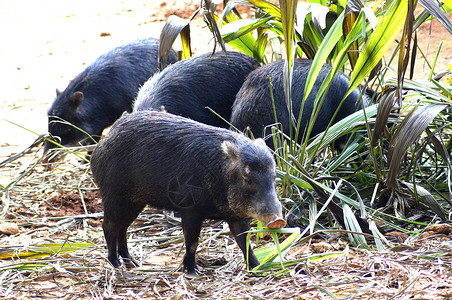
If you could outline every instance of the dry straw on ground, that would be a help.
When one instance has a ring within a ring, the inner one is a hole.
[[[338,253],[324,260],[307,260],[286,270],[255,274],[245,270],[241,254],[223,223],[209,221],[204,227],[198,254],[212,259],[206,265],[227,260],[226,265],[201,267],[201,276],[190,277],[179,271],[184,252],[182,234],[178,218],[171,213],[149,209],[145,210],[130,228],[130,247],[133,256],[142,262],[142,266],[133,270],[113,269],[106,260],[106,248],[101,228],[102,210],[87,165],[81,165],[78,159],[71,157],[47,170],[39,162],[40,154],[33,152],[0,168],[1,203],[5,213],[0,219],[0,224],[16,224],[20,232],[10,235],[0,233],[0,257],[13,253],[13,259],[0,259],[0,299],[36,299],[49,298],[72,299],[194,299],[198,298],[215,299],[442,299],[452,298],[452,234],[426,234],[423,239],[415,238],[386,252],[349,249],[342,235],[330,240],[305,242],[293,248],[288,258],[307,258],[320,253]],[[46,112],[54,96],[55,86],[62,88],[92,60],[105,50],[138,36],[157,36],[168,16],[179,11],[191,15],[198,1],[83,1],[55,0],[42,2],[30,2],[25,10],[21,1],[0,1],[1,23],[6,30],[0,31],[0,36],[11,44],[0,49],[2,70],[8,75],[3,78],[1,109],[7,119],[38,132],[45,131]],[[2,122],[2,153],[17,152],[16,148],[25,147],[27,130]],[[192,33],[196,54],[211,51],[210,36],[205,30],[203,21],[196,18]],[[431,43],[429,55],[434,55],[439,40],[444,39],[444,31],[438,31],[426,24],[419,32],[419,43]],[[443,47],[440,64],[444,65],[450,57],[451,48]],[[426,77],[428,69],[419,63],[415,73],[418,78]]]
[[[2,196],[2,204],[10,204],[1,223],[18,225],[19,233],[12,235],[1,234],[0,258],[13,253],[13,258],[0,260],[0,297],[8,299],[54,297],[65,299],[141,299],[145,298],[178,299],[318,299],[322,298],[391,299],[438,299],[452,297],[452,239],[450,234],[426,234],[424,238],[400,245],[386,252],[350,249],[341,236],[325,241],[313,240],[293,247],[287,259],[312,258],[319,253],[337,253],[329,258],[325,256],[323,260],[307,260],[281,271],[254,273],[246,271],[241,254],[224,223],[210,221],[205,224],[198,253],[202,274],[196,277],[188,276],[181,272],[181,263],[184,251],[180,219],[172,213],[149,208],[142,213],[129,229],[129,244],[133,256],[142,263],[141,267],[131,270],[111,268],[106,258],[106,250],[101,227],[102,209],[98,193],[90,175],[89,166],[69,157],[62,162],[54,164],[50,171],[40,163],[39,155],[31,153],[3,167],[1,173],[10,175],[2,178],[2,189],[13,183]],[[264,238],[263,244],[270,242]]]

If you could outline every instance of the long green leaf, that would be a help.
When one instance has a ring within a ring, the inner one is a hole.
[[[38,270],[42,268],[49,267],[49,264],[41,263],[29,263],[27,264],[16,264],[0,267],[0,272],[6,271],[9,270],[30,271],[33,271]]]
[[[369,227],[372,232],[372,233],[374,236],[374,240],[378,251],[382,251],[386,250],[386,248],[383,243],[384,242],[387,244],[389,244],[384,235],[379,231],[378,227],[375,222],[376,221],[371,220],[370,222],[369,220]]]
[[[258,38],[254,46],[253,51],[254,55],[253,56],[259,63],[263,63],[266,62],[265,53],[268,40],[268,35],[263,32],[262,32],[260,36]]]
[[[317,77],[323,65],[334,47],[342,36],[342,25],[344,18],[344,13],[341,13],[336,20],[328,32],[320,46],[315,56],[310,70],[307,78],[304,93],[303,104],[307,98],[313,87]]]
[[[278,21],[281,22],[281,13],[280,8],[273,4],[267,1],[263,0],[248,0],[246,1],[252,4],[266,13],[267,13]]]
[[[428,0],[418,0],[419,4],[429,11],[429,13],[435,17],[444,27],[451,35],[452,33],[452,24],[449,20],[447,16],[441,9],[436,1]],[[452,4],[452,1],[448,0],[449,1],[444,1],[450,8]]]
[[[7,247],[0,249],[0,259],[25,258],[29,259],[34,258],[49,256],[59,253],[63,253],[72,252],[87,248],[95,247],[95,245],[91,243],[71,243],[67,242],[62,244],[50,244],[34,245],[30,246],[26,249],[23,249],[23,247]]]
[[[347,204],[343,204],[342,209],[343,209],[345,225],[347,230],[355,232],[359,232],[362,233],[362,231],[361,227],[360,227],[355,215],[351,209]],[[365,239],[363,235],[351,233],[347,233],[350,241],[355,247],[359,247],[366,246],[368,247]]]
[[[401,181],[401,183],[414,193],[415,192],[419,198],[421,198],[423,202],[427,204],[438,216],[442,221],[446,221],[447,219],[444,210],[441,206],[436,200],[431,193],[424,188],[418,185],[414,185],[410,183]]]
[[[285,252],[301,238],[300,232],[299,228],[288,228],[287,234],[291,232],[291,235],[284,240],[284,241],[277,246],[271,246],[263,248],[257,249],[254,251],[256,255],[259,259],[261,263],[260,265],[254,268],[254,270],[260,270],[264,268],[264,265],[274,261],[277,256],[283,256],[282,252]],[[265,230],[268,231],[270,230]]]
[[[271,20],[271,16],[266,18],[258,19],[243,19],[237,20],[233,22],[225,24],[220,27],[220,31],[224,41],[228,43],[232,40],[239,38],[246,34],[247,34],[255,29],[260,27],[268,21]]]
[[[438,91],[433,89],[438,88],[434,83],[430,82],[420,82],[412,80],[405,78],[403,84],[403,88],[406,90],[413,90],[422,94],[425,96],[435,100],[435,102],[441,101],[447,103],[452,104],[452,100]],[[395,79],[390,79],[386,81],[386,86],[391,87],[397,87],[397,83]]]
[[[314,85],[320,71],[328,56],[342,36],[342,24],[344,17],[344,11],[336,20],[328,32],[321,44],[315,56],[307,78],[301,108],[298,117],[297,130],[294,138],[297,140],[300,133],[301,115],[302,117],[305,102]],[[324,92],[328,87],[333,74],[331,69],[320,87],[314,102],[313,107],[317,107],[318,109],[312,110],[310,120],[305,136],[309,136],[312,130],[323,102],[324,96],[319,104],[320,97],[325,94]],[[300,157],[304,156],[304,149],[300,153]],[[307,140],[305,140],[302,147],[306,146]]]
[[[350,88],[349,93],[365,80],[365,77],[375,68],[391,45],[401,30],[402,26],[404,25],[405,17],[407,13],[407,0],[395,0],[390,5],[390,7],[383,17],[383,19],[378,23],[374,32],[370,35],[369,39],[365,44],[360,54],[354,70],[351,76]]]
[[[259,21],[259,19],[255,19],[254,21],[249,21],[249,24],[240,23],[241,19],[237,17],[231,12],[225,16],[221,26],[220,31],[224,40],[230,45],[242,52],[248,55],[253,56],[253,52],[254,46],[256,41],[250,32],[244,28],[242,30],[241,26],[248,27],[246,26],[252,27],[254,23]],[[242,34],[234,36],[234,39],[226,38],[226,36],[235,32],[239,31],[240,29]],[[215,16],[216,20],[219,18]]]
[[[297,0],[280,0],[281,18],[281,22],[283,31],[285,47],[286,51],[286,58],[283,73],[283,77],[285,100],[289,116],[291,120],[290,124],[294,125],[290,127],[291,136],[292,138],[292,130],[295,126],[295,118],[292,111],[292,97],[291,93],[292,89],[292,77],[293,79],[292,71],[294,62],[295,54],[295,23],[295,15],[297,3]]]
[[[320,149],[325,147],[338,138],[343,135],[348,133],[352,128],[356,126],[363,125],[365,121],[365,117],[362,110],[360,110],[350,115],[338,122],[331,126],[326,135],[323,133],[319,133],[315,138],[311,140],[306,148],[307,153],[310,158],[316,155],[316,149]],[[377,112],[378,107],[377,105],[373,105],[366,108],[366,112],[367,118],[371,118],[375,116]]]

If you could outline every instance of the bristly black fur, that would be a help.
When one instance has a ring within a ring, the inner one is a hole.
[[[227,221],[240,248],[252,267],[258,266],[259,262],[250,249],[246,248],[246,233],[251,218],[259,219],[265,224],[282,217],[281,206],[276,194],[275,185],[276,166],[273,157],[262,140],[253,141],[242,135],[228,130],[207,125],[167,113],[156,111],[143,111],[130,114],[125,113],[113,126],[107,136],[101,141],[93,152],[91,163],[93,175],[102,195],[104,208],[104,220],[103,227],[109,253],[108,258],[115,267],[120,265],[118,254],[122,257],[127,265],[134,267],[136,263],[127,251],[126,230],[146,205],[174,210],[181,212],[186,248],[184,267],[191,273],[196,272],[195,251],[202,224],[205,219],[221,219]]]
[[[167,112],[189,118],[205,124],[227,128],[228,124],[209,110],[207,106],[223,118],[229,121],[233,103],[236,95],[249,73],[256,69],[259,65],[251,56],[238,52],[229,51],[225,53],[221,52],[203,54],[180,61],[168,67],[161,72],[155,75],[141,88],[134,106],[134,111],[138,111],[163,108]]]
[[[101,137],[102,131],[120,117],[124,111],[131,111],[133,101],[136,96],[141,85],[154,74],[159,71],[157,61],[159,41],[153,38],[139,40],[116,48],[100,56],[82,72],[74,78],[63,92],[59,94],[48,111],[49,125],[49,133],[61,137],[61,143],[65,146],[72,146],[83,141],[87,144],[93,143],[85,133],[69,125],[61,123],[63,119],[86,132],[97,140]],[[171,64],[177,61],[177,54],[172,50],[168,60]],[[46,143],[45,152],[53,147],[53,143]]]

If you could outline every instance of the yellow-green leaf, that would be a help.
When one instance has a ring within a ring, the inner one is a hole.
[[[365,78],[379,62],[391,45],[401,30],[404,23],[408,8],[407,0],[397,0],[392,2],[388,12],[384,15],[382,20],[378,24],[374,32],[370,34],[369,40],[366,43],[356,63],[355,68],[351,76],[351,79],[349,93],[365,80]]]

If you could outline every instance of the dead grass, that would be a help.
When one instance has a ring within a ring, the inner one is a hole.
[[[53,164],[51,171],[43,165],[38,154],[30,153],[2,168],[2,174],[11,175],[2,178],[2,205],[10,203],[2,222],[18,224],[19,233],[11,236],[0,234],[0,257],[9,253],[14,253],[13,258],[0,260],[0,297],[7,299],[37,299],[45,298],[78,299],[195,299],[199,298],[216,299],[321,299],[326,298],[349,299],[440,299],[452,297],[452,235],[427,235],[406,245],[402,244],[386,252],[351,249],[341,236],[331,241],[312,240],[294,247],[288,255],[288,259],[308,258],[340,250],[341,255],[321,260],[310,259],[284,270],[255,273],[246,271],[241,254],[224,223],[209,221],[204,226],[197,259],[202,263],[202,274],[193,278],[181,272],[181,263],[184,252],[180,219],[172,213],[149,208],[142,213],[129,229],[129,245],[132,255],[141,262],[141,267],[130,270],[112,268],[106,258],[106,251],[101,225],[101,204],[87,164],[80,164],[76,158],[68,157],[62,162]],[[39,252],[34,246],[51,243],[74,245],[78,243],[92,244],[72,252],[58,251]],[[25,252],[38,251],[34,258],[18,258]],[[270,240],[264,238],[263,245]]]
[[[194,299],[198,298],[215,299],[439,299],[452,298],[452,235],[430,235],[423,239],[415,238],[386,252],[349,249],[346,241],[340,237],[335,240],[306,242],[293,248],[289,258],[312,257],[316,254],[343,250],[345,254],[320,261],[307,260],[286,270],[255,274],[246,271],[239,251],[223,222],[208,222],[203,229],[199,255],[219,260],[223,258],[228,262],[221,266],[201,266],[202,275],[193,278],[180,272],[180,264],[184,253],[181,228],[177,217],[170,213],[151,209],[145,210],[129,229],[129,244],[132,255],[143,264],[134,270],[114,269],[107,263],[105,243],[100,225],[102,218],[101,210],[92,210],[98,201],[87,165],[81,165],[78,159],[69,156],[50,171],[39,163],[40,153],[33,152],[0,168],[0,193],[3,212],[0,223],[18,224],[19,233],[12,235],[0,234],[0,256],[9,253],[17,254],[13,258],[0,260],[0,299],[36,299],[49,298],[72,299]],[[187,6],[192,10],[196,1],[165,1],[166,6],[150,1],[78,3],[75,7],[70,0],[36,4],[24,10],[20,2],[7,1],[0,3],[3,27],[11,29],[0,32],[4,40],[11,41],[13,46],[3,47],[0,51],[5,74],[1,108],[6,118],[43,133],[46,126],[46,112],[54,96],[55,86],[62,88],[89,62],[107,49],[138,36],[157,36],[169,11],[186,11]],[[2,122],[1,158],[23,149],[35,136],[15,126]],[[50,243],[66,244],[89,243],[94,245],[73,252],[49,251],[44,256],[26,259],[18,257],[18,253],[35,250],[34,246]],[[210,34],[205,33],[202,20],[196,20],[192,33],[195,53],[205,53],[211,49]],[[444,30],[431,30],[429,23],[419,33],[419,43],[429,44],[429,57],[435,53],[438,43],[445,35]],[[451,58],[451,47],[444,47],[441,53],[441,66]],[[415,73],[417,78],[424,78],[428,72],[419,63]]]

